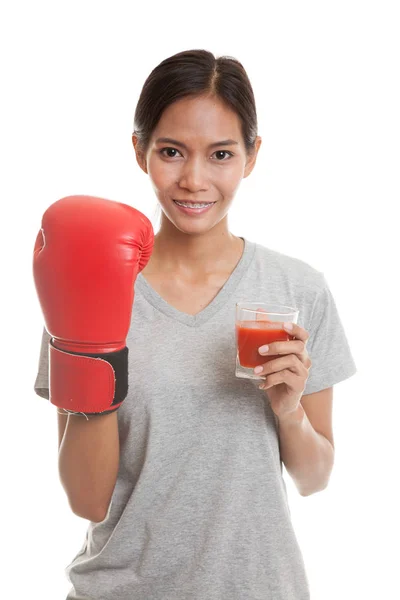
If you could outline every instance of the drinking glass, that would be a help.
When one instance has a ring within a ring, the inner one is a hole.
[[[258,351],[259,347],[275,341],[289,341],[296,338],[282,327],[284,322],[290,322],[297,323],[299,312],[296,308],[284,305],[260,302],[241,301],[236,304],[235,328],[236,332],[236,361],[235,376],[241,378],[259,380],[265,380],[266,376],[255,375],[253,369],[257,366],[274,359],[280,355],[268,355],[262,356]]]

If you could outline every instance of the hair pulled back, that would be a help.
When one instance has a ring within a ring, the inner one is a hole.
[[[255,100],[251,84],[244,68],[238,60],[229,56],[222,56],[217,58],[210,52],[203,49],[180,52],[164,60],[154,68],[144,83],[136,108],[134,118],[134,129],[133,133],[138,139],[138,146],[141,152],[146,154],[151,136],[165,109],[177,100],[190,96],[213,96],[218,98],[237,114],[241,124],[241,129],[246,151],[248,155],[254,151],[257,134],[257,118]]]

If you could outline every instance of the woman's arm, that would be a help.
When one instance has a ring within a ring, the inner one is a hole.
[[[334,448],[331,417],[333,389],[332,387],[316,393],[304,396],[297,410],[285,419],[278,419],[280,448],[281,457],[288,472],[294,481],[301,495],[306,496],[325,489],[328,484],[334,462]]]
[[[87,421],[86,417],[69,414],[65,430],[59,451],[59,469],[60,479],[68,498],[72,511],[80,517],[96,522],[100,522],[105,518],[116,482],[119,465],[119,438],[117,416],[117,411],[104,415],[91,416]]]

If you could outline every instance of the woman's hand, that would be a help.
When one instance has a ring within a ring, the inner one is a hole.
[[[297,410],[306,385],[310,368],[312,364],[306,348],[309,335],[305,329],[296,324],[292,323],[294,329],[288,330],[296,339],[288,341],[270,342],[268,352],[258,352],[262,355],[282,355],[281,357],[270,360],[262,365],[262,371],[256,375],[267,375],[266,379],[259,389],[269,390],[268,395],[272,409],[279,419],[285,419]]]

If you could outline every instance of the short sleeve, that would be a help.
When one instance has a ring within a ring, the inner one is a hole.
[[[49,342],[51,338],[46,329],[44,327],[43,331],[40,350],[37,376],[34,385],[34,390],[37,395],[48,400],[49,400]]]
[[[318,272],[320,277],[320,286],[313,309],[308,330],[310,336],[307,345],[307,350],[312,362],[305,390],[304,395],[312,393],[331,387],[355,374],[357,370],[339,314],[337,307],[323,272]]]

